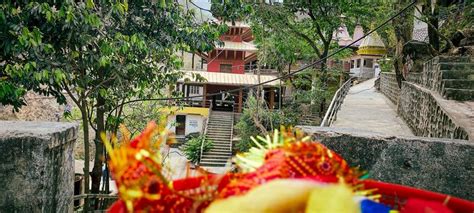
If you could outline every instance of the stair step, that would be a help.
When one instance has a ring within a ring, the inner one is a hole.
[[[208,138],[210,139],[215,143],[229,143],[231,141],[230,137],[228,138]]]
[[[209,130],[207,134],[209,136],[213,135],[218,136],[230,136],[231,134],[230,135],[230,130],[226,131],[213,131],[209,132]]]
[[[215,167],[225,167],[226,165],[226,163],[221,163],[205,162],[200,162],[200,166]]]
[[[231,139],[229,138],[209,138],[215,143],[229,143]]]
[[[230,131],[232,129],[232,125],[227,126],[219,125],[211,125],[213,126],[208,125],[208,131],[212,131],[221,132]]]
[[[460,79],[444,79],[443,82],[444,84],[444,88],[464,89],[474,89],[474,80]]]
[[[214,143],[213,146],[214,147],[223,147],[230,148],[230,145],[232,144],[228,143],[227,144],[221,143],[217,143],[219,144]]]
[[[224,162],[232,158],[231,157],[231,156],[215,155],[204,155],[203,153],[203,157],[202,155],[201,161],[224,161]]]
[[[225,163],[231,158],[209,158],[203,157],[201,160],[201,162],[218,162]]]
[[[214,123],[210,123],[206,126],[208,126],[208,129],[225,129],[225,130],[229,129],[233,127],[233,124],[228,124]]]
[[[440,69],[441,70],[473,70],[474,68],[474,63],[465,63],[461,62],[455,63],[447,63],[441,62],[443,63],[439,63]]]
[[[205,135],[209,138],[220,139],[225,140],[229,140],[231,139],[231,135],[229,134],[224,135],[216,134],[211,135],[207,134]]]
[[[217,148],[222,148],[225,144],[228,150],[230,146],[230,142],[226,142],[228,143],[216,143],[218,144],[214,143],[213,144],[213,145],[217,145],[218,146],[214,146],[210,149]]]
[[[231,153],[230,148],[230,146],[225,148],[224,147],[220,148],[221,147],[213,148],[212,148],[207,151],[212,152],[226,152]]]
[[[208,124],[208,126],[231,126],[233,125],[232,122],[216,122],[210,121]]]
[[[228,112],[216,111],[212,111],[212,115],[233,115],[233,112]]]
[[[229,134],[230,136],[231,129],[225,130],[219,129],[221,130],[213,129],[208,129],[207,132],[207,134]]]
[[[211,139],[219,139],[226,140],[230,140],[231,136],[230,138],[230,135],[209,135],[208,133],[207,137]]]
[[[228,130],[230,131],[209,131],[209,129],[206,135],[209,136],[225,137],[229,137],[231,136],[230,132],[232,131]]]
[[[450,100],[465,101],[473,101],[474,99],[474,89],[457,89],[445,88],[444,90],[443,97]]]
[[[228,120],[232,120],[232,116],[215,116],[211,115],[211,121],[213,119]]]
[[[474,69],[470,70],[441,70],[442,74],[442,78],[445,79],[470,79],[469,77],[472,75],[474,75]]]
[[[219,156],[231,157],[232,153],[229,151],[223,152],[211,151],[213,152],[209,151],[206,151],[208,152],[204,152],[203,155],[204,157],[204,155]]]
[[[226,147],[221,147],[223,146],[219,147],[216,147],[214,146],[209,149],[209,151],[216,150],[229,151],[230,149],[230,145]]]
[[[439,62],[450,62],[448,63],[459,62],[457,63],[462,62],[460,63],[472,62],[472,61],[471,57],[467,56],[463,57],[458,56],[452,57],[454,56],[438,56],[439,60]]]
[[[220,139],[221,140],[212,140],[213,144],[220,144],[221,145],[226,144],[230,144],[231,142],[231,140],[229,139],[224,140]]]
[[[234,124],[232,122],[224,121],[212,121],[212,120],[208,122],[208,126],[210,126],[214,125],[219,126],[223,125],[224,126],[230,126]]]

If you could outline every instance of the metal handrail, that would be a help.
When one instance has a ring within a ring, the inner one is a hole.
[[[212,110],[212,101],[208,101],[210,102],[209,107],[209,112],[208,117],[206,121],[204,129],[204,133],[202,134],[204,134],[203,141],[201,143],[200,153],[199,158],[199,162],[198,162],[200,165],[201,161],[201,160],[203,152],[204,144],[205,142],[208,129],[209,119],[210,121]]]
[[[233,109],[232,113],[231,122],[231,127],[230,142],[230,151],[232,154],[232,145],[233,133],[234,123],[234,119],[235,113]]]
[[[335,121],[337,117],[336,118],[337,113],[340,108],[345,97],[349,90],[352,85],[352,81],[355,77],[351,77],[336,91],[323,119],[320,125],[320,127],[330,126],[331,125],[333,121]]]

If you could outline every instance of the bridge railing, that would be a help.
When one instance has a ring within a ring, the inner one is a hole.
[[[336,91],[323,119],[320,125],[321,127],[330,126],[337,118],[337,113],[339,110],[344,100],[344,99],[352,85],[352,80],[354,79],[353,77],[348,80]]]

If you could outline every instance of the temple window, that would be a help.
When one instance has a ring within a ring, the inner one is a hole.
[[[359,68],[361,64],[361,59],[357,59],[356,69],[357,68]]]
[[[220,64],[220,72],[231,73],[232,71],[232,64]]]
[[[364,62],[364,67],[369,68],[373,68],[373,59],[365,59]]]
[[[189,94],[192,95],[199,95],[201,94],[200,91],[202,87],[201,86],[191,85],[189,87]]]

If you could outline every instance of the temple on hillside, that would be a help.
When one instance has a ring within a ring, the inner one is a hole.
[[[179,79],[175,89],[182,92],[185,97],[191,97],[184,101],[185,107],[177,111],[175,115],[169,117],[170,122],[175,122],[177,127],[171,127],[178,136],[201,131],[203,126],[203,122],[209,115],[208,110],[241,113],[248,97],[250,93],[256,94],[257,89],[241,89],[243,88],[272,80],[277,77],[277,71],[270,69],[260,69],[260,76],[257,72],[257,48],[253,41],[253,35],[250,26],[242,22],[236,22],[234,23],[226,23],[228,26],[228,31],[220,37],[221,42],[217,45],[215,49],[206,53],[191,53],[184,57],[185,69],[183,78]],[[262,94],[269,109],[274,109],[279,107],[281,98],[280,81],[273,81],[263,85]],[[195,79],[196,74],[205,79],[203,82]],[[191,64],[188,60],[192,57]]]
[[[373,33],[351,45],[351,49],[353,49],[353,55],[343,60],[343,70],[349,72],[349,76],[355,77],[362,80],[371,78],[376,77],[376,71],[380,68],[377,61],[383,58],[386,53],[386,49],[384,44],[377,32],[373,32]],[[348,45],[364,36],[363,29],[361,25],[356,25],[353,37],[351,38],[345,25],[339,27],[337,32],[334,32],[333,39],[338,43],[339,47],[343,47]]]

